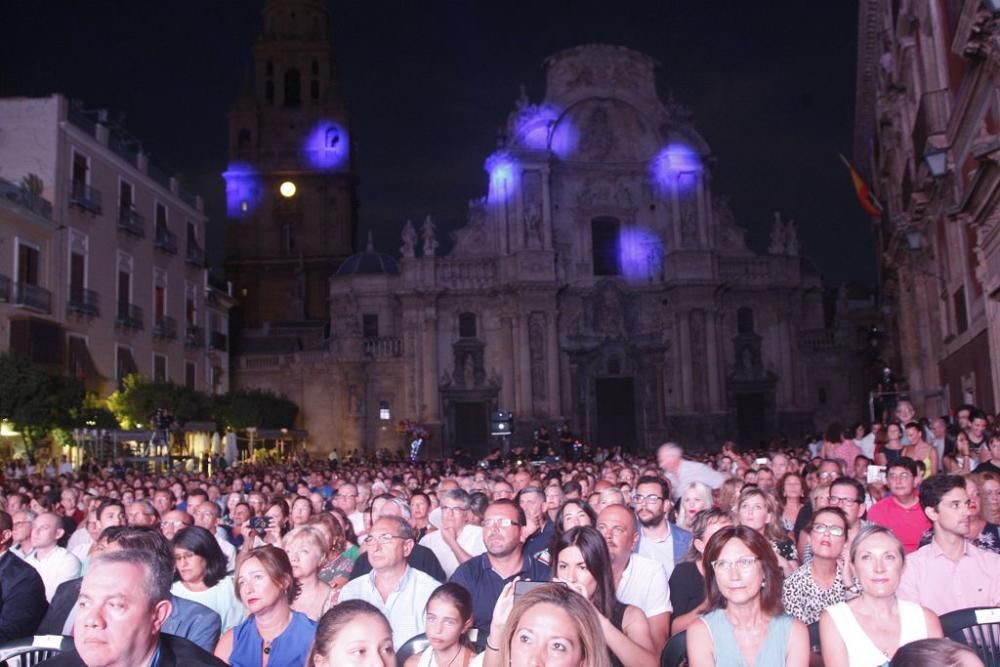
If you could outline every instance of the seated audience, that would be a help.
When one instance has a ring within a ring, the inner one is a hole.
[[[283,547],[289,559],[294,577],[299,591],[292,604],[294,610],[302,613],[315,622],[335,604],[335,589],[320,580],[319,573],[324,564],[329,551],[328,542],[322,529],[315,525],[307,524],[292,529],[284,538]]]
[[[357,663],[360,655],[366,666],[375,667],[391,667],[396,665],[395,653],[391,629],[388,622],[379,610],[369,603],[359,600],[350,600],[339,604],[324,614],[316,628],[315,641],[306,663],[307,667],[338,667]]]
[[[868,510],[868,520],[890,529],[903,544],[907,554],[917,550],[922,533],[930,527],[930,523],[924,514],[917,491],[918,468],[914,460],[900,456],[888,465],[886,475],[887,484],[890,494],[877,502]]]
[[[898,650],[890,663],[890,667],[986,667],[973,648],[949,639],[941,638],[919,640],[908,644]]]
[[[788,576],[783,583],[782,601],[786,612],[808,625],[818,621],[824,609],[832,605],[846,600],[849,592],[857,594],[845,584],[845,577],[849,576],[843,554],[847,539],[848,521],[843,511],[836,507],[826,507],[815,513],[804,531],[809,535],[812,554],[810,561]]]
[[[771,495],[754,486],[744,487],[740,495],[737,510],[737,521],[740,525],[755,529],[771,543],[783,572],[788,575],[799,566],[795,546],[788,537],[782,525],[777,500]]]
[[[429,667],[433,665],[453,665],[465,667],[477,653],[468,638],[468,632],[472,626],[472,598],[468,591],[458,584],[450,582],[438,587],[431,595],[424,610],[425,632],[429,646],[423,651],[409,657],[403,667]]]
[[[188,526],[177,532],[172,540],[176,565],[176,579],[171,589],[173,595],[204,605],[220,615],[222,633],[240,623],[244,617],[244,609],[237,596],[232,577],[226,575],[226,560],[213,535],[203,528],[196,526]]]
[[[684,630],[708,609],[705,595],[704,568],[702,556],[706,544],[719,529],[733,525],[731,514],[718,508],[710,508],[697,513],[691,523],[692,531],[692,542],[689,552],[673,571],[669,580],[669,585],[673,615],[670,633],[674,635]]]
[[[37,570],[11,551],[13,539],[13,522],[10,514],[0,510],[0,641],[2,643],[32,635],[46,612],[47,605],[43,580]],[[21,514],[26,510],[20,510],[16,514]]]
[[[62,583],[79,576],[81,572],[81,562],[58,543],[64,535],[61,518],[50,512],[44,512],[37,515],[32,527],[32,552],[25,558],[25,562],[35,568],[40,575],[45,587],[46,601],[51,601],[57,587]]]

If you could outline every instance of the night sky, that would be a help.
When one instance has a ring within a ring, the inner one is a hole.
[[[798,221],[804,255],[814,262],[829,283],[851,281],[874,282],[874,253],[868,218],[860,210],[838,152],[850,153],[854,114],[857,6],[849,1],[772,0],[753,2],[708,2],[701,0],[492,2],[420,0],[390,1],[330,2],[335,46],[351,108],[354,150],[360,183],[361,242],[372,229],[380,250],[397,254],[403,221],[433,214],[441,230],[463,225],[468,200],[486,193],[487,178],[482,166],[524,83],[533,103],[544,95],[543,58],[561,49],[592,42],[616,43],[645,53],[659,60],[658,86],[661,98],[670,93],[693,112],[696,126],[713,149],[713,192],[729,196],[738,222],[748,230],[751,246],[764,251],[774,210]],[[214,258],[222,258],[223,185],[220,175],[227,161],[227,110],[234,99],[260,25],[262,1],[173,0],[167,1],[0,0],[5,25],[0,43],[0,96],[60,93],[84,100],[89,108],[108,108],[165,168],[182,174],[190,189],[205,195],[212,218],[208,249]]]

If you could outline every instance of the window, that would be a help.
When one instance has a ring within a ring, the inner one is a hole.
[[[319,82],[313,78],[310,85],[310,97],[312,101],[318,101],[320,96],[319,91],[320,91]]]
[[[18,240],[17,243],[17,282],[23,285],[39,286],[40,249],[37,247]]]
[[[83,291],[87,285],[87,277],[86,272],[88,249],[88,237],[75,230],[70,230],[69,239],[70,249],[69,278],[70,300],[80,303],[83,299]]]
[[[185,284],[185,322],[188,327],[195,326],[197,322],[196,288],[193,283],[189,282]]]
[[[153,379],[157,382],[167,382],[167,358],[165,355],[153,353]]]
[[[296,243],[294,227],[290,222],[286,222],[281,225],[280,231],[281,233],[281,246],[282,252],[286,255],[290,255],[296,253]]]
[[[459,336],[462,338],[475,338],[477,335],[477,328],[476,315],[473,313],[466,312],[459,315]]]
[[[131,211],[134,207],[134,189],[132,184],[121,179],[119,190],[119,209],[122,211]]]
[[[593,219],[591,224],[592,240],[592,250],[593,272],[595,276],[613,276],[621,274],[620,251],[620,222],[614,218],[602,217]]]
[[[379,419],[383,421],[391,421],[391,416],[390,405],[388,401],[380,401],[379,408]]]
[[[138,370],[131,349],[123,346],[116,346],[116,379],[120,390],[124,387],[124,379],[130,375],[138,374]]]
[[[301,81],[299,71],[293,68],[286,71],[284,77],[284,106],[290,108],[300,107],[301,103]]]
[[[195,363],[190,361],[185,361],[185,386],[189,389],[197,389],[196,384],[197,368]]]
[[[379,338],[378,314],[364,314],[362,323],[363,335],[364,338]]]
[[[117,292],[118,314],[120,319],[125,318],[129,318],[132,290],[131,273],[132,275],[132,259],[129,255],[119,254],[118,259],[118,269]]]
[[[73,156],[71,178],[73,185],[87,185],[89,182],[89,160],[86,156],[74,151]]]
[[[953,297],[955,312],[957,331],[960,334],[965,332],[968,327],[967,307],[965,297],[965,291],[964,286],[956,290]]]
[[[157,237],[162,236],[167,229],[167,207],[161,203],[157,202],[155,206],[155,230]]]
[[[154,269],[154,301],[153,305],[154,311],[154,325],[161,326],[166,315],[167,305],[167,272],[158,267]]]
[[[976,227],[971,224],[965,224],[964,228],[966,233],[967,265],[972,286],[972,296],[977,297],[981,296],[983,292],[983,287],[978,277],[979,257],[975,250],[977,246],[977,234]]]
[[[747,307],[742,307],[737,310],[737,334],[751,334],[755,332],[754,321],[754,314],[752,309]]]
[[[237,151],[240,153],[244,153],[250,150],[252,138],[250,131],[246,128],[242,128],[238,133],[237,146]]]

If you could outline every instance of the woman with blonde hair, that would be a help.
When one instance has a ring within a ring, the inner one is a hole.
[[[699,511],[713,507],[712,489],[703,483],[695,481],[690,483],[682,490],[676,513],[676,524],[685,530],[689,530],[690,522]]]
[[[283,538],[283,546],[291,565],[294,579],[299,585],[299,591],[292,604],[292,609],[301,612],[314,621],[318,621],[321,616],[335,604],[334,589],[320,579],[319,572],[325,564],[329,551],[329,542],[324,531],[316,525],[303,525],[293,529]]]
[[[518,667],[537,664],[555,667],[611,667],[611,658],[598,617],[598,613],[590,602],[567,586],[556,583],[544,583],[516,598],[513,594],[517,579],[505,585],[495,607],[484,654],[484,667]]]
[[[789,538],[781,522],[781,512],[776,498],[757,486],[744,487],[739,498],[737,508],[737,520],[739,525],[749,527],[757,531],[771,543],[783,572],[786,576],[792,573],[799,565],[795,545]]]

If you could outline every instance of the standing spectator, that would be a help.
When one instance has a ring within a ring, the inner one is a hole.
[[[924,440],[924,428],[919,422],[908,422],[905,427],[905,431],[910,444],[903,448],[902,456],[910,458],[916,461],[922,461],[925,469],[924,480],[939,471],[939,459],[935,448]]]
[[[669,633],[671,607],[668,580],[662,566],[655,561],[633,553],[639,537],[635,515],[626,506],[614,505],[606,508],[598,515],[597,529],[607,542],[615,586],[615,593],[618,600],[641,609],[649,623],[654,646],[663,646]]]
[[[425,536],[419,543],[433,551],[447,578],[451,576],[460,564],[486,551],[481,527],[469,523],[469,495],[461,489],[447,491],[441,500],[442,524],[440,529]]]
[[[409,523],[400,517],[383,516],[372,524],[370,532],[364,539],[373,571],[367,575],[353,580],[344,586],[340,595],[340,601],[359,599],[369,602],[385,614],[392,628],[394,646],[398,649],[408,640],[424,631],[424,618],[416,611],[425,608],[428,598],[440,583],[427,574],[409,566],[405,560],[414,547],[413,530]]]
[[[675,443],[665,443],[658,448],[657,455],[657,461],[658,465],[667,478],[675,494],[682,492],[691,482],[698,481],[713,489],[719,488],[727,476],[714,470],[710,466],[697,462],[683,459],[683,449]]]
[[[987,429],[988,423],[986,415],[983,411],[976,409],[970,413],[969,420],[969,425],[966,431],[970,444],[970,450],[974,456],[979,456],[981,461],[989,460],[990,456],[987,447],[988,442],[987,433]]]
[[[461,666],[467,665],[476,653],[467,638],[467,633],[472,625],[472,600],[468,591],[458,584],[449,582],[438,587],[431,596],[424,611],[428,646],[424,651],[411,656],[405,662],[404,667],[419,667],[423,665],[446,665],[457,664]]]
[[[60,517],[47,511],[36,518],[32,527],[32,536],[33,552],[24,560],[38,571],[45,586],[46,601],[51,601],[57,587],[65,581],[78,577],[81,570],[80,561],[57,543],[63,535]]]
[[[13,522],[9,513],[0,510],[0,592],[0,643],[33,635],[46,610],[47,604],[44,584],[38,572],[10,550],[13,539]]]
[[[478,647],[484,649],[495,606],[505,586],[515,578],[533,581],[547,581],[550,577],[550,569],[544,564],[524,552],[522,535],[525,519],[523,510],[510,499],[494,500],[486,509],[482,525],[486,552],[471,559],[457,568],[450,580],[466,588],[472,596],[474,625],[478,630]]]
[[[633,499],[637,517],[640,525],[636,553],[656,561],[662,565],[668,580],[675,566],[687,552],[691,543],[691,533],[667,521],[667,515],[672,507],[671,496],[668,483],[656,476],[644,476],[639,479]]]
[[[907,553],[911,553],[917,549],[922,534],[931,525],[921,506],[921,502],[916,490],[916,482],[918,471],[916,464],[912,459],[900,457],[888,466],[886,477],[890,495],[877,502],[868,512],[868,520],[888,528],[901,540]]]
[[[970,508],[964,478],[954,475],[937,475],[922,483],[920,490],[920,503],[926,516],[933,524],[933,538],[930,544],[911,554],[899,588],[899,597],[919,603],[940,615],[957,609],[969,607],[992,607],[1000,604],[1000,555],[974,547],[968,539]]]

